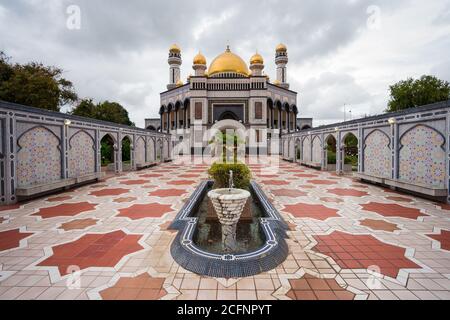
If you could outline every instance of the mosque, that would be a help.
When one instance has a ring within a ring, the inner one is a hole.
[[[242,129],[249,133],[246,138],[247,152],[249,152],[249,145],[255,146],[257,152],[268,151],[271,139],[280,137],[281,134],[294,132],[311,126],[312,119],[298,119],[297,92],[290,90],[287,74],[288,54],[287,47],[281,43],[275,48],[276,79],[272,81],[264,72],[264,58],[256,52],[249,60],[249,65],[238,55],[231,51],[229,46],[210,63],[208,68],[207,59],[200,53],[194,57],[192,66],[194,73],[184,83],[180,77],[182,61],[181,48],[175,44],[170,47],[168,60],[169,68],[169,83],[166,90],[160,94],[160,119],[146,119],[146,128],[171,133],[174,145],[183,142],[192,151],[199,148],[204,149],[208,144],[205,134],[211,128],[222,130],[229,129],[238,130]]]

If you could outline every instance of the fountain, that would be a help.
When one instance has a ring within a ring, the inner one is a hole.
[[[251,180],[246,184],[246,168],[238,165],[228,167],[218,165],[210,169],[210,176],[215,179],[201,182],[181,209],[172,223],[170,229],[179,231],[171,246],[171,254],[175,261],[185,269],[200,275],[221,278],[236,278],[252,276],[272,270],[284,262],[289,253],[286,241],[288,227],[283,218],[269,200],[256,181]],[[213,189],[216,185],[219,189]]]
[[[208,194],[208,196],[211,200],[216,213],[221,224],[222,232],[222,241],[223,251],[227,253],[232,253],[236,251],[236,229],[238,221],[239,221],[245,205],[248,199],[252,195],[248,191],[241,189],[235,189],[233,182],[233,171],[230,171],[229,188],[211,190]]]

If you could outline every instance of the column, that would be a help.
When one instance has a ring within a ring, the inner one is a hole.
[[[336,172],[337,174],[341,174],[342,172],[342,163],[343,150],[341,150],[341,133],[339,130],[336,134]]]
[[[96,150],[95,155],[96,153],[95,164],[96,172],[99,173],[101,172],[101,147],[100,132],[97,128],[95,131],[95,146]]]
[[[393,152],[392,159],[392,169],[393,167],[392,174],[392,179],[397,180],[395,179],[399,179],[399,125],[396,123],[391,125],[391,129],[392,143],[391,142]]]
[[[61,129],[61,178],[66,180],[69,176],[68,169],[68,130],[69,126],[64,124],[63,125]]]
[[[122,162],[122,135],[120,131],[119,131],[117,135],[117,145],[115,149],[115,159],[116,169],[116,173],[121,173],[123,169]]]
[[[364,168],[364,141],[363,130],[362,128],[358,128],[358,171],[359,173],[363,172]]]
[[[136,170],[135,161],[135,150],[136,136],[134,133],[132,136],[132,141],[129,143],[131,143],[130,148],[130,160],[131,170],[135,171]]]
[[[281,135],[282,125],[282,113],[281,109],[278,109],[279,116],[278,119],[278,129],[280,129],[280,133]]]
[[[183,124],[184,129],[187,129],[187,107],[184,108]]]
[[[178,116],[179,110],[175,110],[175,130],[179,129],[178,128]]]
[[[164,111],[160,116],[160,132],[163,132],[163,119]]]
[[[167,116],[166,121],[167,128],[166,129],[167,133],[170,133],[170,112],[167,112]]]
[[[287,126],[288,132],[289,134],[291,130],[290,125],[290,111],[287,110],[286,112],[287,114]]]
[[[322,131],[321,135],[322,151],[322,170],[324,170],[324,172],[327,168],[327,144],[325,140],[324,142],[325,136],[325,135]]]
[[[275,109],[271,108],[271,129],[274,129],[274,110]]]
[[[5,142],[4,146],[5,150],[4,158],[5,172],[5,177],[4,181],[5,185],[5,204],[13,204],[17,203],[16,190],[17,184],[16,175],[17,177],[16,156],[16,144],[17,146],[16,138],[16,126],[15,115],[11,112],[9,112],[6,117],[4,122],[5,126],[4,133],[5,131]]]

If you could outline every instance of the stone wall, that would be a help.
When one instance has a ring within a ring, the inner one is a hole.
[[[134,170],[141,166],[155,162],[159,153],[159,161],[169,160],[171,152],[170,135],[148,130],[126,126],[29,107],[0,101],[0,205],[17,203],[17,190],[23,190],[33,188],[38,191],[41,186],[43,190],[50,191],[53,185],[57,188],[81,181],[87,180],[91,177],[98,177],[101,172],[101,140],[108,134],[113,142],[114,163],[112,167],[117,174],[123,170],[122,157],[122,141],[126,136],[131,142],[130,162],[129,166]],[[157,150],[157,140],[165,151]]]
[[[283,143],[288,142],[289,146],[297,144],[297,148],[302,151],[299,162],[308,163],[319,163],[323,170],[327,170],[327,140],[332,135],[336,140],[336,170],[339,175],[344,172],[345,144],[345,139],[348,134],[354,134],[358,140],[358,168],[356,176],[420,193],[424,191],[427,195],[448,193],[450,176],[447,164],[449,161],[450,101],[409,109],[404,111],[359,119],[310,129],[282,136]],[[288,152],[289,147],[283,149],[283,157],[296,160],[294,156]]]

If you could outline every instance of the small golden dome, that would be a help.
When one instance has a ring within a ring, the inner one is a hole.
[[[287,48],[284,44],[280,43],[276,48],[276,52],[287,52]]]
[[[281,85],[281,82],[279,80],[275,80],[273,83],[274,85],[279,86]]]
[[[253,55],[250,60],[250,64],[264,64],[264,60],[262,56],[259,54],[257,53]]]
[[[181,49],[180,48],[177,44],[173,44],[170,48],[169,51],[173,53],[181,53]]]
[[[184,85],[182,81],[180,80],[178,80],[176,84],[177,87],[180,87]]]
[[[227,72],[231,72],[247,76],[249,75],[249,71],[247,65],[242,58],[235,54],[230,51],[229,47],[225,52],[216,57],[211,64],[208,73],[210,77],[215,74]]]
[[[196,65],[206,65],[207,63],[206,58],[200,53],[199,53],[194,57],[193,64]]]

